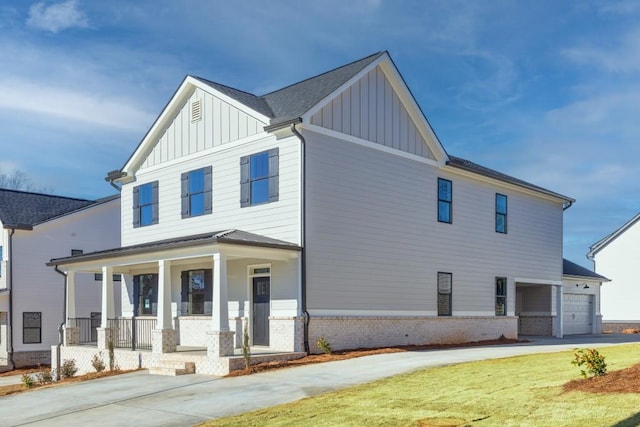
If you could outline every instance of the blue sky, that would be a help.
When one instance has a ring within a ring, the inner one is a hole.
[[[57,194],[97,199],[114,191],[104,180],[107,172],[121,167],[187,72],[259,95],[381,50],[388,50],[447,151],[577,199],[577,203],[565,212],[565,256],[589,267],[584,256],[590,245],[618,227],[638,212],[640,141],[640,2],[634,1],[403,1],[388,0],[258,1],[145,0],[131,1],[50,0],[46,1],[6,0],[0,4],[0,173],[17,168],[28,173],[37,186],[53,187]]]

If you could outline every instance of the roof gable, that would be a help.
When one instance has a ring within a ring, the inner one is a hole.
[[[94,204],[94,201],[44,194],[5,189],[0,189],[0,220],[5,228],[33,227],[33,226],[57,217],[67,214]]]
[[[588,258],[593,258],[596,254],[607,246],[621,235],[640,221],[640,213],[636,215],[620,227],[613,232],[592,245],[587,255]]]
[[[563,259],[563,275],[566,276],[581,277],[589,279],[595,279],[603,281],[610,281],[609,279],[581,266],[566,259]]]

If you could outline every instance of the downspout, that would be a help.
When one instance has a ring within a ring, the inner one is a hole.
[[[303,334],[304,338],[304,351],[308,354],[310,354],[309,340],[309,330],[310,316],[307,310],[306,268],[306,151],[306,142],[303,136],[296,128],[296,123],[292,123],[291,130],[301,141],[302,159],[302,174],[301,178],[302,182],[301,189],[302,189],[301,196],[302,198],[301,229],[301,305],[302,313],[304,317],[304,330]]]
[[[59,274],[63,276],[64,283],[63,290],[63,318],[61,323],[58,329],[59,336],[59,340],[56,349],[56,370],[55,368],[56,381],[60,380],[60,374],[61,352],[61,348],[63,341],[63,328],[66,322],[66,318],[67,312],[66,313],[67,297],[67,274],[60,270],[56,264],[53,269]]]
[[[14,318],[13,301],[13,236],[15,233],[16,228],[11,228],[11,232],[9,235],[9,282],[8,286],[9,292],[9,316],[8,320],[9,324],[9,360],[11,364],[11,368],[15,369],[13,337],[13,324],[14,326],[13,318]]]

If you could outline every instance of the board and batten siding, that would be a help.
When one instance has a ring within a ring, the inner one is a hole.
[[[311,118],[311,124],[319,126],[380,144],[423,157],[433,159],[435,158],[429,149],[409,114],[380,67],[376,67],[337,96]]]
[[[196,88],[163,134],[159,138],[151,152],[139,168],[143,169],[186,156],[261,133],[263,128],[266,124],[206,91]],[[191,107],[193,102],[200,102],[201,119],[192,121]]]
[[[308,307],[311,314],[362,310],[368,314],[401,313],[435,315],[437,311],[437,272],[448,272],[453,274],[452,303],[453,315],[492,315],[495,311],[495,276],[508,277],[508,314],[513,315],[515,308],[515,277],[560,281],[562,274],[562,205],[518,191],[454,174],[449,167],[439,168],[426,162],[393,155],[382,151],[308,131],[304,133],[307,143],[307,208],[306,221],[307,287]],[[449,179],[453,182],[452,224],[437,222],[437,177]],[[508,234],[495,233],[495,192],[508,195]]]
[[[610,279],[612,281],[603,284],[601,290],[601,310],[604,321],[640,321],[640,272],[640,252],[638,248],[640,244],[640,222],[636,222],[595,254],[595,269],[597,273]]]
[[[50,259],[71,256],[71,249],[80,249],[86,253],[120,246],[119,200],[118,199],[35,226],[31,231],[17,231],[13,237],[13,318],[14,348],[16,352],[50,350],[51,346],[58,343],[58,327],[63,320],[64,278],[52,268],[45,265]],[[75,279],[76,313],[77,317],[89,317],[91,312],[101,312],[101,281],[94,281],[94,275],[90,273],[77,273]],[[23,344],[23,312],[41,312],[42,332],[42,344]]]
[[[246,231],[294,243],[300,243],[300,204],[299,185],[300,163],[300,142],[295,136],[278,140],[272,135],[263,134],[252,141],[214,147],[204,151],[150,168],[139,170],[136,175],[136,181],[122,186],[122,245],[124,246],[204,233],[235,229]],[[240,208],[240,157],[268,150],[279,147],[279,201],[244,208]],[[181,174],[201,168],[212,165],[212,213],[183,219],[181,215]],[[159,186],[159,224],[133,228],[133,187],[158,180]]]

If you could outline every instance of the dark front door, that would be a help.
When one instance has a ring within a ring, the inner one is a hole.
[[[269,346],[269,326],[270,304],[270,277],[253,277],[253,311],[252,315],[253,319],[253,345],[260,345]]]

